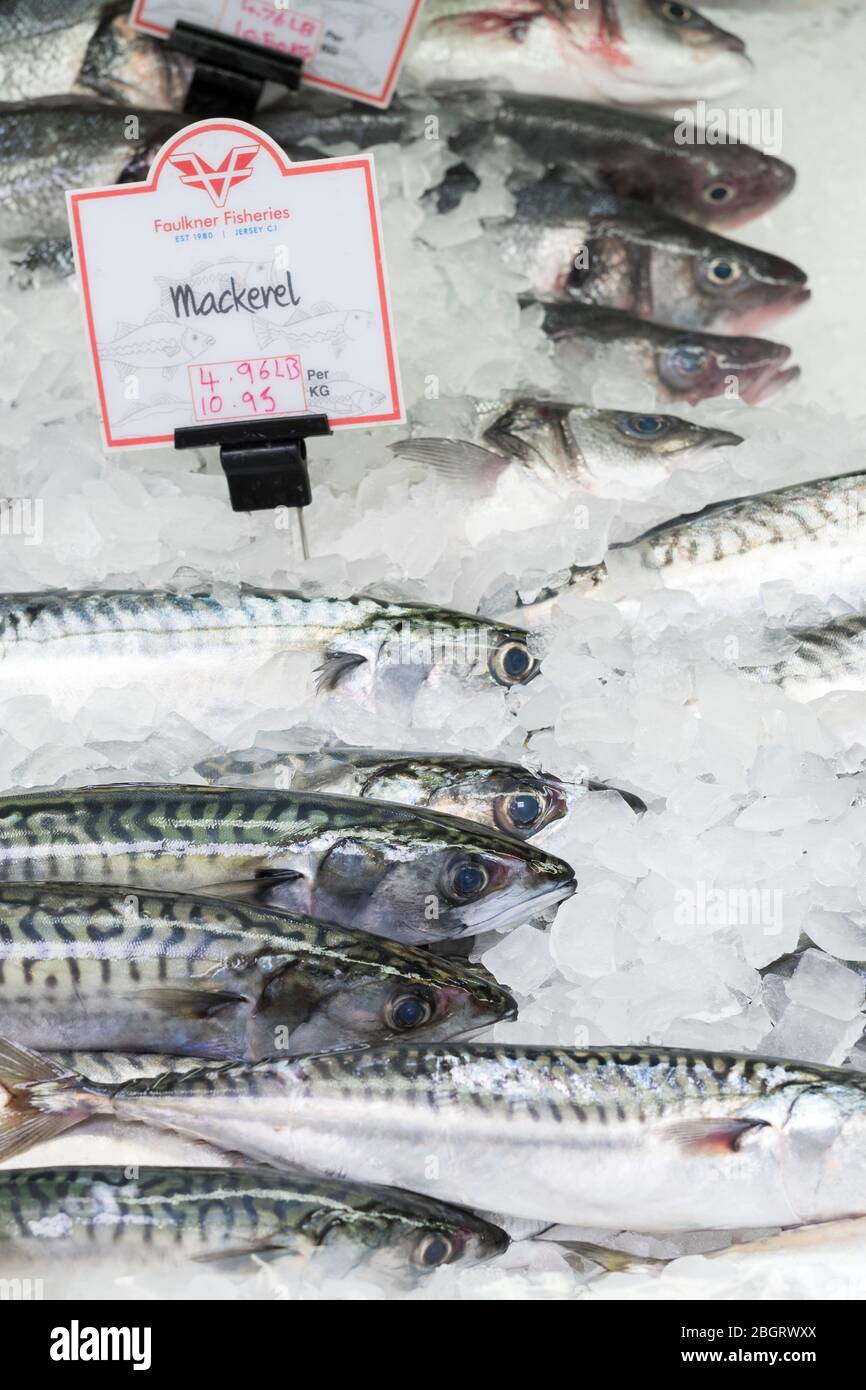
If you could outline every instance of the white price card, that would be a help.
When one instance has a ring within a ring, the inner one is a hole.
[[[132,23],[145,32],[166,38],[179,19],[303,60],[303,81],[375,106],[386,107],[391,99],[405,52],[423,0],[192,0],[190,0],[134,0]]]
[[[326,414],[334,428],[398,423],[403,417],[372,155],[363,155],[292,164],[270,137],[243,121],[213,119],[193,123],[167,141],[155,159],[147,181],[67,193],[68,211],[106,447],[116,449],[171,444],[177,427],[302,414]]]

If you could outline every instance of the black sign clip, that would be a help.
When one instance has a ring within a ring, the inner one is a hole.
[[[295,92],[300,85],[303,64],[301,59],[289,54],[267,50],[259,45],[194,24],[179,20],[166,40],[169,46],[195,60],[195,70],[184,106],[184,112],[203,117],[234,115],[245,120],[254,113],[266,82],[273,82]]]
[[[232,509],[236,511],[254,511],[286,506],[297,509],[304,558],[310,558],[302,509],[311,503],[312,497],[307,461],[306,438],[330,435],[332,431],[327,415],[310,415],[180,427],[175,430],[174,442],[177,449],[219,446],[220,461],[227,478]]]

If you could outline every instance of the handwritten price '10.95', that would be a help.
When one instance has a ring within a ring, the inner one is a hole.
[[[293,355],[228,362],[203,364],[189,368],[195,413],[197,420],[229,419],[298,412],[307,409],[300,358]]]

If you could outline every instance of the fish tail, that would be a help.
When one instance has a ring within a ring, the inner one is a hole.
[[[80,1123],[94,1111],[89,1085],[83,1078],[48,1059],[0,1038],[0,1160],[6,1160]]]

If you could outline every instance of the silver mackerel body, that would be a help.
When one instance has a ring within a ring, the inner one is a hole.
[[[558,1049],[477,1044],[373,1049],[267,1062],[255,1067],[229,1066],[103,1087],[47,1068],[44,1061],[0,1046],[0,1081],[10,1094],[0,1155],[17,1153],[40,1137],[103,1114],[181,1133],[261,1161],[417,1190],[486,1210],[552,1222],[653,1231],[795,1225],[866,1213],[866,1077],[853,1071],[764,1058],[663,1049]]]

